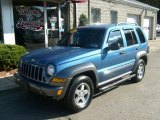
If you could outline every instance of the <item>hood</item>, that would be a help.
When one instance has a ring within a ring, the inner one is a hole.
[[[54,46],[56,47],[42,48],[44,49],[35,50],[29,53],[24,56],[23,57],[22,59],[29,61],[30,61],[34,62],[38,64],[45,65],[49,64],[58,65],[73,61],[87,57],[95,55],[100,54],[100,50],[94,49],[88,49],[76,47],[64,47]]]

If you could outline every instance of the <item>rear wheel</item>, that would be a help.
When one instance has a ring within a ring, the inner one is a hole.
[[[93,83],[89,77],[85,76],[80,76],[75,78],[74,77],[73,82],[67,96],[67,105],[72,112],[78,112],[86,108],[91,103],[93,95],[94,87],[93,88]]]
[[[131,79],[135,82],[139,82],[143,79],[145,72],[145,64],[144,60],[140,59],[138,63],[138,64],[135,74],[137,75],[133,78]]]

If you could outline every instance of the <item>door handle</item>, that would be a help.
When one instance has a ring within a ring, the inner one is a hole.
[[[122,51],[121,50],[120,55],[125,54],[125,51]]]
[[[136,50],[139,50],[141,48],[137,47]]]

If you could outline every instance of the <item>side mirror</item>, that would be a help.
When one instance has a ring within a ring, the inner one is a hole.
[[[107,51],[110,50],[108,42],[106,45],[106,49]]]
[[[115,42],[117,43],[112,43],[109,47],[110,50],[119,50],[120,48],[120,47],[119,43]]]

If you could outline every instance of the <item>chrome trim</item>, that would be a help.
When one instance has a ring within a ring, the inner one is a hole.
[[[124,74],[118,76],[110,79],[109,80],[105,80],[105,81],[98,84],[98,86],[102,86],[103,85],[114,81],[120,78],[130,74],[133,72],[131,71],[129,72],[128,72]]]
[[[40,72],[39,74],[40,70],[40,68],[38,66],[38,72],[37,76],[38,74],[37,79],[40,80],[39,77]]]
[[[121,68],[126,67],[135,63],[135,59],[133,59],[127,62],[124,62],[123,64],[116,66],[118,65],[113,65],[113,67],[111,66],[112,67],[103,68],[99,70],[98,71],[98,72],[109,71],[116,69],[123,69]]]
[[[120,83],[124,82],[129,79],[135,77],[135,74],[134,74],[130,76],[129,76],[118,81],[112,83],[106,86],[99,89],[99,90],[104,91],[109,89],[116,85],[120,84]]]
[[[44,67],[43,67],[36,65],[30,64],[23,62],[22,61],[22,65],[19,70],[19,74],[20,74],[25,77],[29,79],[36,80],[34,81],[39,81],[43,82],[44,73],[43,75],[44,71]],[[42,74],[41,76],[39,75]]]
[[[104,73],[109,73],[117,71],[130,66],[135,64],[133,63],[129,63],[129,64],[121,66],[111,69],[107,70],[102,73],[106,74]]]

